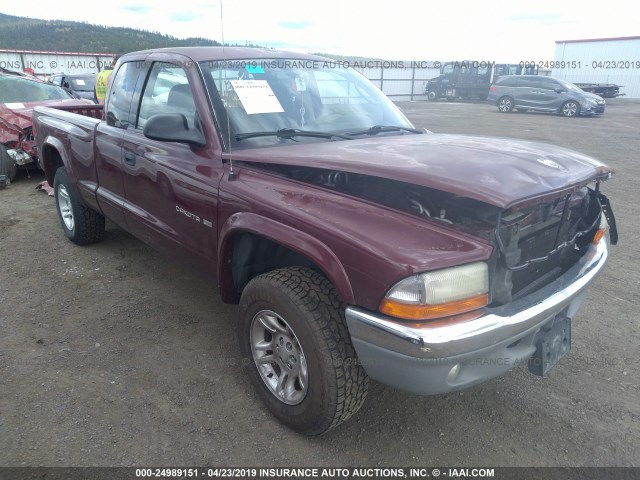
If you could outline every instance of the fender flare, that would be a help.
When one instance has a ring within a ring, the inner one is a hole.
[[[56,150],[60,156],[64,167],[66,168],[69,175],[73,183],[75,177],[72,170],[71,163],[68,158],[63,143],[55,137],[51,136],[47,136],[44,140],[40,149],[39,154],[41,161],[42,167],[45,173],[46,179],[50,186],[53,186],[55,171],[53,170],[50,156],[44,153],[50,148]]]
[[[292,250],[307,258],[319,267],[336,289],[340,298],[346,303],[354,305],[354,294],[346,272],[341,262],[332,250],[326,245],[316,238],[292,227],[254,213],[240,212],[230,216],[220,229],[218,247],[218,283],[223,301],[230,303],[237,303],[238,297],[233,284],[230,258],[233,254],[233,238],[240,233],[250,233],[261,236]]]

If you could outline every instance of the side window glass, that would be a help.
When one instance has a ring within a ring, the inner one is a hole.
[[[542,88],[550,90],[554,90],[562,86],[553,80],[544,78],[541,78],[540,81],[541,81],[543,86]]]
[[[555,89],[555,85],[551,82],[546,79],[539,79],[538,78],[537,83],[540,89],[551,90]]]
[[[122,64],[116,73],[112,73],[111,77],[108,81],[110,85],[109,90],[109,97],[105,112],[107,124],[116,127],[126,129],[129,125],[129,112],[137,78],[141,69],[140,62],[128,62]]]
[[[186,71],[181,67],[173,64],[161,62],[155,62],[151,69],[142,95],[142,99],[136,125],[136,129],[143,129],[148,119],[154,115],[161,114],[178,113],[185,116],[189,128],[193,128],[195,124],[196,108]]]
[[[525,76],[522,76],[519,80],[519,86],[529,88],[539,88],[539,85],[532,79]]]

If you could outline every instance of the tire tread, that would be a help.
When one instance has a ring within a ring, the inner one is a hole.
[[[369,379],[362,367],[358,362],[355,350],[351,342],[344,313],[346,305],[340,300],[333,286],[328,279],[318,272],[308,268],[295,266],[274,270],[256,277],[252,281],[264,282],[271,288],[282,288],[289,293],[295,305],[311,314],[318,334],[322,337],[327,348],[325,363],[332,370],[336,380],[336,390],[330,397],[332,403],[317,431],[305,432],[312,435],[322,434],[334,428],[350,418],[362,407],[368,392]]]
[[[77,200],[67,172],[65,167],[61,167],[56,170],[54,181],[54,188],[56,191],[56,209],[57,207],[57,185],[62,184],[66,187],[70,197],[72,205],[74,220],[74,231],[70,232],[61,220],[63,229],[66,235],[70,240],[78,245],[87,245],[98,242],[103,240],[105,236],[105,217],[101,214],[90,208],[82,204]]]

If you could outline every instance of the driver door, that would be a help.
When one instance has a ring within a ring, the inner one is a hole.
[[[154,115],[171,113],[183,115],[189,128],[202,128],[199,119],[209,111],[199,111],[193,96],[193,83],[199,81],[194,67],[184,68],[180,65],[158,61],[152,63],[142,92],[134,127],[126,130],[123,141],[124,161],[124,186],[127,201],[126,210],[128,228],[135,235],[156,248],[173,257],[180,256],[199,265],[214,266],[217,253],[216,225],[217,221],[218,187],[223,171],[221,156],[217,160],[210,146],[197,147],[184,143],[148,139],[143,133],[146,122]]]

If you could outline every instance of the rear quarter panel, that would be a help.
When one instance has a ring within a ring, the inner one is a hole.
[[[45,173],[47,181],[52,187],[56,169],[62,164],[66,168],[79,196],[92,208],[98,209],[95,196],[91,194],[91,185],[97,185],[97,180],[94,159],[94,144],[95,130],[100,121],[96,116],[101,116],[102,106],[87,105],[86,107],[68,107],[64,109],[45,107],[37,107],[34,111],[34,124],[36,132],[35,136],[40,154],[40,164]],[[81,112],[88,112],[91,116],[85,115]]]

